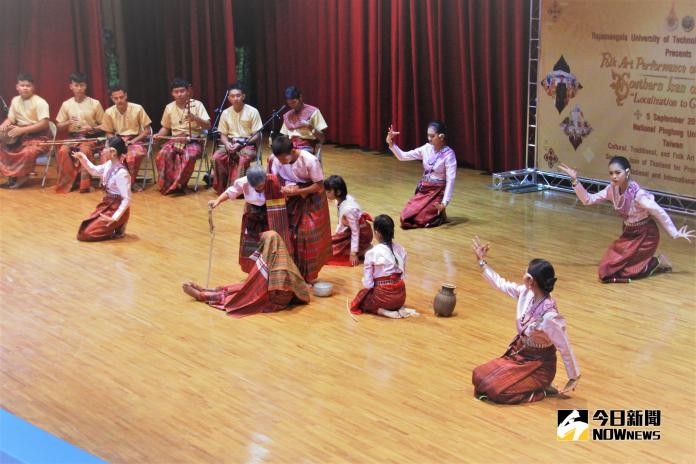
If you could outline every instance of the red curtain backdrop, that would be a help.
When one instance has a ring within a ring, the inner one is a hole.
[[[99,1],[77,0],[0,0],[0,17],[2,21],[0,28],[0,93],[9,105],[10,99],[16,95],[15,87],[17,74],[22,71],[32,74],[35,80],[36,93],[46,99],[50,107],[51,116],[55,117],[62,102],[72,96],[68,86],[68,75],[77,70],[88,74],[89,95],[106,104],[106,88],[103,64],[100,5]]]
[[[411,148],[424,143],[427,123],[433,119],[443,119],[450,130],[449,142],[456,152],[460,166],[492,171],[515,169],[524,165],[526,118],[526,89],[529,30],[529,0],[372,0],[354,1],[332,0],[257,0],[253,2],[238,0],[235,4],[238,43],[250,46],[255,66],[255,87],[250,89],[264,117],[283,102],[282,92],[287,85],[296,85],[301,89],[307,102],[320,108],[329,125],[328,139],[341,144],[355,144],[366,148],[383,150],[387,125],[392,123],[402,132],[397,141],[401,147]]]
[[[171,101],[169,83],[175,77],[185,77],[193,83],[194,97],[205,104],[210,116],[214,119],[213,110],[224,96],[227,85],[236,80],[235,53],[232,0],[121,0],[121,4],[128,71],[127,81],[130,100],[143,105],[153,121],[153,126],[158,127],[165,105]]]
[[[283,103],[282,92],[287,85],[296,85],[303,91],[306,101],[319,107],[329,122],[328,140],[383,151],[386,128],[391,122],[402,132],[397,143],[407,149],[424,143],[427,121],[442,118],[450,128],[449,143],[456,151],[460,165],[493,171],[520,168],[524,163],[529,0],[254,0],[121,0],[123,30],[126,45],[127,81],[131,100],[143,104],[157,125],[164,106],[170,100],[168,84],[175,75],[192,79],[195,97],[203,101],[211,113],[224,94],[226,85],[235,80],[235,29],[238,43],[250,47],[254,71],[248,102],[258,107],[264,117]],[[0,6],[3,25],[0,31],[0,90],[7,99],[14,95],[15,76],[21,69],[35,74],[38,93],[48,100],[54,116],[61,101],[69,97],[67,74],[79,68],[90,76],[91,94],[107,105],[102,60],[100,2],[85,0],[2,0]]]

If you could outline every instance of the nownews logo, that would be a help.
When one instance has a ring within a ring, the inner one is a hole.
[[[661,422],[661,410],[611,410],[607,411],[602,409],[595,411],[592,417],[592,427],[590,426],[588,410],[578,409],[574,410],[557,410],[557,440],[568,441],[588,441],[591,432],[592,440],[611,441],[660,440],[660,430],[655,428],[659,427]]]

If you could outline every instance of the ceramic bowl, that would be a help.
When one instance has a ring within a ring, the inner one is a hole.
[[[316,296],[323,297],[327,297],[331,295],[333,291],[333,284],[326,282],[316,282],[313,286],[313,291]]]

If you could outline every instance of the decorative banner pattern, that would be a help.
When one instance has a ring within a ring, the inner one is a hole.
[[[558,162],[577,168],[581,177],[608,180],[607,160],[616,154],[628,158],[633,166],[631,173],[644,188],[696,198],[696,31],[694,25],[696,2],[692,0],[542,0],[541,16],[538,106],[537,111],[537,168],[553,172]]]

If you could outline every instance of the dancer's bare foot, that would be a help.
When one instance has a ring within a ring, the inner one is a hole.
[[[398,310],[389,310],[382,308],[378,308],[377,313],[379,315],[390,318],[395,319],[399,319],[403,317],[399,312]]]
[[[398,312],[401,317],[401,318],[405,318],[413,316],[417,316],[420,314],[415,310],[416,309],[408,308],[404,306],[398,310]]]
[[[199,291],[204,291],[209,290],[199,285],[194,282],[189,282],[187,283],[195,289]]]
[[[183,285],[182,283],[182,288],[185,293],[197,300],[199,300],[200,293],[199,290],[195,289],[190,283],[184,283]]]

